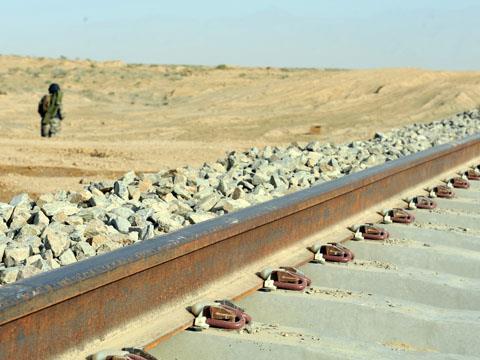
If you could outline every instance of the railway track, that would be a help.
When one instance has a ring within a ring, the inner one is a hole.
[[[480,187],[472,180],[470,190],[459,189],[455,200],[440,199],[436,210],[415,210],[416,225],[385,225],[392,237],[386,245],[364,241],[347,243],[358,256],[349,266],[335,264],[321,265],[308,263],[315,257],[310,247],[333,241],[342,242],[352,239],[351,225],[381,221],[379,210],[406,206],[406,197],[429,194],[426,190],[456,176],[458,172],[479,164],[480,136],[476,136],[444,145],[231,214],[186,228],[182,230],[8,285],[0,288],[0,358],[83,358],[104,348],[143,347],[161,358],[190,358],[191,354],[237,358],[240,354],[263,347],[255,356],[262,358],[273,355],[314,357],[320,354],[327,358],[370,357],[400,357],[395,351],[408,351],[407,355],[443,356],[449,353],[454,358],[467,358],[479,350],[474,339],[480,335],[479,318],[479,289],[478,226]],[[252,314],[259,325],[248,338],[211,329],[201,333],[184,332],[170,339],[175,334],[192,325],[194,317],[186,308],[193,304],[221,298],[237,300]],[[283,266],[300,266],[313,282],[304,293],[280,291],[269,293],[257,292],[265,283],[258,273],[267,267],[276,268]],[[277,335],[294,343],[298,334],[299,346],[277,341]],[[237,345],[244,350],[239,352],[225,351]],[[460,228],[466,229],[466,234],[457,235]]]

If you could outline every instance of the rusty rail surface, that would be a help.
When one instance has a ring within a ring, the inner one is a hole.
[[[0,288],[0,358],[51,358],[75,347],[81,347],[153,309],[160,309],[194,291],[201,290],[223,275],[233,273],[243,265],[256,261],[340,221],[419,183],[429,179],[478,156],[480,148],[480,136],[476,135],[459,141],[440,146],[301,191],[168,234],[20,281]]]

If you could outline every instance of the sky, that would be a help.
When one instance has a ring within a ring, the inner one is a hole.
[[[480,0],[240,0],[228,2],[224,0],[169,0],[81,0],[0,0],[0,54],[7,54],[104,60],[121,60],[131,63],[186,64],[294,67],[346,68],[413,67],[443,70],[480,70],[480,28],[477,23],[480,15]]]

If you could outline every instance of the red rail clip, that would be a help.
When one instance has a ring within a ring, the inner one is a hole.
[[[320,251],[326,261],[346,263],[352,261],[355,257],[352,251],[342,245],[338,243],[329,243],[321,246]]]
[[[444,185],[439,185],[433,188],[433,195],[440,198],[447,198],[449,199],[454,197],[454,193],[452,189]]]
[[[209,305],[197,304],[191,307],[191,312],[196,316],[193,328],[196,330],[202,330],[211,326],[213,327],[231,330],[238,330],[243,328],[247,324],[251,323],[252,319],[245,311],[227,300],[222,300]]]
[[[107,350],[101,351],[95,354],[88,357],[89,359],[94,360],[157,360],[156,358],[149,354],[143,351],[138,349],[134,349],[134,351],[131,351],[130,348],[119,350]]]
[[[131,354],[135,355],[140,356],[146,360],[157,360],[157,358],[147,352],[146,351],[139,348],[131,347],[127,347],[129,348],[124,348],[121,350],[127,351]]]
[[[460,177],[456,177],[449,180],[449,184],[455,188],[468,189],[470,186],[469,181]]]
[[[473,180],[475,181],[480,180],[480,172],[476,169],[471,169],[465,172],[465,176],[466,176],[468,180]]]
[[[376,226],[370,223],[352,227],[354,232],[355,230],[354,240],[361,240],[365,239],[370,240],[383,240],[388,239],[389,233],[386,229]]]
[[[384,221],[386,222],[390,222],[408,224],[412,223],[415,219],[414,215],[413,215],[402,209],[398,208],[394,208],[385,212],[384,217]]]
[[[263,270],[260,275],[264,280],[264,284],[263,291],[269,291],[277,289],[281,289],[299,291],[303,291],[308,285],[310,287],[311,281],[304,273],[297,269],[292,267],[282,267],[279,269],[273,270],[267,269]]]
[[[436,202],[432,200],[425,196],[417,196],[412,200],[414,204],[414,207],[420,209],[435,209],[437,206]]]

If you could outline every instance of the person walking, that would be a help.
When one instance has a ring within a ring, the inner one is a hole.
[[[61,122],[64,118],[64,115],[62,113],[62,102],[63,94],[58,84],[52,83],[48,89],[48,95],[44,95],[40,101],[38,108],[38,112],[41,117],[41,137],[51,137],[59,133],[61,126]]]

